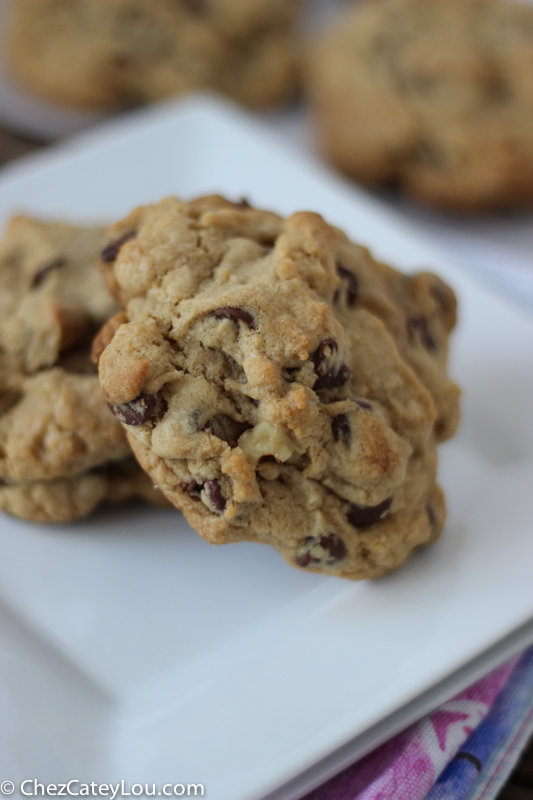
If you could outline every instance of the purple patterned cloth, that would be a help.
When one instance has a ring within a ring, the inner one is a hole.
[[[367,756],[306,796],[303,800],[424,800],[442,772],[462,746],[485,718],[502,690],[508,682],[520,660],[519,655],[457,695],[434,712],[375,750]]]

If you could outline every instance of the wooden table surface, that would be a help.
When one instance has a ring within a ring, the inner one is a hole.
[[[498,800],[533,800],[533,738],[532,738],[519,763],[498,796]],[[0,165],[43,147],[43,145],[27,139],[19,137],[0,129]]]

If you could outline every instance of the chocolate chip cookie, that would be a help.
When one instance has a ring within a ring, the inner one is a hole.
[[[11,221],[0,243],[0,508],[23,518],[44,521],[67,521],[88,514],[104,499],[121,499],[133,494],[158,499],[152,483],[135,463],[122,428],[107,406],[89,355],[94,332],[118,309],[96,265],[104,231],[100,228],[84,228],[55,223],[43,223],[19,215]]]
[[[335,165],[356,179],[371,184],[397,184],[414,196],[451,210],[472,211],[519,206],[533,202],[533,9],[524,4],[501,0],[362,0],[347,11],[330,32],[311,45],[308,61],[308,89],[323,150]]]
[[[294,30],[299,0],[150,0],[66,0],[17,0],[12,3],[6,39],[9,61],[14,77],[31,90],[53,101],[84,108],[110,108],[152,101],[189,91],[204,89],[219,91],[251,106],[270,106],[284,102],[292,96],[295,86]]]
[[[184,203],[172,197],[134,212],[110,230],[100,259],[109,285],[124,309],[104,327],[95,344],[101,383],[110,407],[127,431],[129,441],[141,465],[202,536],[214,544],[247,540],[274,545],[293,566],[354,579],[374,577],[401,564],[414,548],[435,540],[442,529],[445,513],[442,493],[435,483],[437,442],[452,436],[458,421],[458,389],[446,374],[448,336],[455,322],[455,298],[451,289],[431,273],[408,276],[374,260],[370,254],[312,212],[295,213],[287,219],[215,196]]]

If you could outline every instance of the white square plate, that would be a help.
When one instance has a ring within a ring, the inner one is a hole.
[[[188,528],[178,513],[128,507],[100,514],[78,525],[38,526],[3,516],[0,521],[0,595],[7,609],[0,620],[3,648],[0,664],[0,761],[3,779],[118,781],[149,783],[202,783],[213,800],[251,800],[263,797],[292,798],[387,735],[533,637],[533,425],[533,324],[525,316],[447,264],[417,233],[391,212],[315,163],[287,149],[249,117],[220,101],[198,97],[138,113],[4,170],[0,178],[0,223],[16,210],[86,221],[116,219],[136,206],[172,193],[187,197],[218,191],[285,214],[301,208],[316,210],[385,259],[407,270],[432,267],[453,285],[460,298],[460,325],[453,341],[452,374],[464,388],[462,425],[455,439],[441,448],[440,477],[448,498],[449,520],[439,544],[413,557],[407,566],[379,581],[354,583],[291,570],[274,550],[244,543],[215,549]],[[332,753],[332,757],[300,778],[294,778]]]

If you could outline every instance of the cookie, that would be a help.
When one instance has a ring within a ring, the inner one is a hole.
[[[519,206],[533,202],[533,8],[504,0],[362,0],[347,11],[332,30],[311,46],[308,61],[308,91],[323,151],[332,162],[351,177],[372,185],[396,185],[422,200],[453,211],[476,211]]]
[[[151,0],[74,0],[59,3],[55,0],[18,0],[12,4],[7,34],[8,60],[14,77],[38,95],[72,106],[93,109],[118,107],[152,101],[189,91],[208,89],[221,92],[245,104],[259,107],[275,105],[290,100],[295,88],[294,28],[300,0]]]
[[[105,231],[101,227],[88,228],[73,226],[57,222],[47,223],[37,221],[21,215],[13,218],[0,242],[0,353],[21,371],[29,374],[56,364],[62,353],[72,352],[79,343],[84,347],[88,362],[87,346],[94,334],[116,310],[116,305],[94,263]]]
[[[296,213],[287,219],[215,196],[184,203],[173,197],[136,211],[111,229],[100,259],[110,287],[125,309],[103,329],[95,344],[101,383],[109,405],[126,430],[135,455],[154,481],[203,537],[214,544],[248,540],[274,545],[293,566],[354,579],[375,577],[401,564],[413,549],[438,538],[445,516],[443,496],[436,484],[436,443],[452,435],[458,422],[458,390],[446,373],[448,335],[455,322],[455,298],[451,290],[433,274],[407,276],[373,260],[369,253],[312,212]]]
[[[127,458],[122,461],[111,463],[101,468],[68,478],[58,478],[50,480],[30,481],[19,483],[8,483],[0,479],[0,510],[21,518],[36,522],[69,522],[89,516],[102,503],[121,503],[134,498],[140,498],[154,505],[167,507],[164,496],[156,489],[148,475],[140,469],[134,458]]]
[[[42,521],[66,521],[86,515],[104,500],[120,499],[135,495],[156,498],[153,485],[134,461],[122,427],[107,408],[90,355],[91,343],[95,332],[117,308],[96,265],[104,229],[75,227],[59,223],[43,223],[19,215],[10,222],[0,244],[0,508],[23,518]]]

